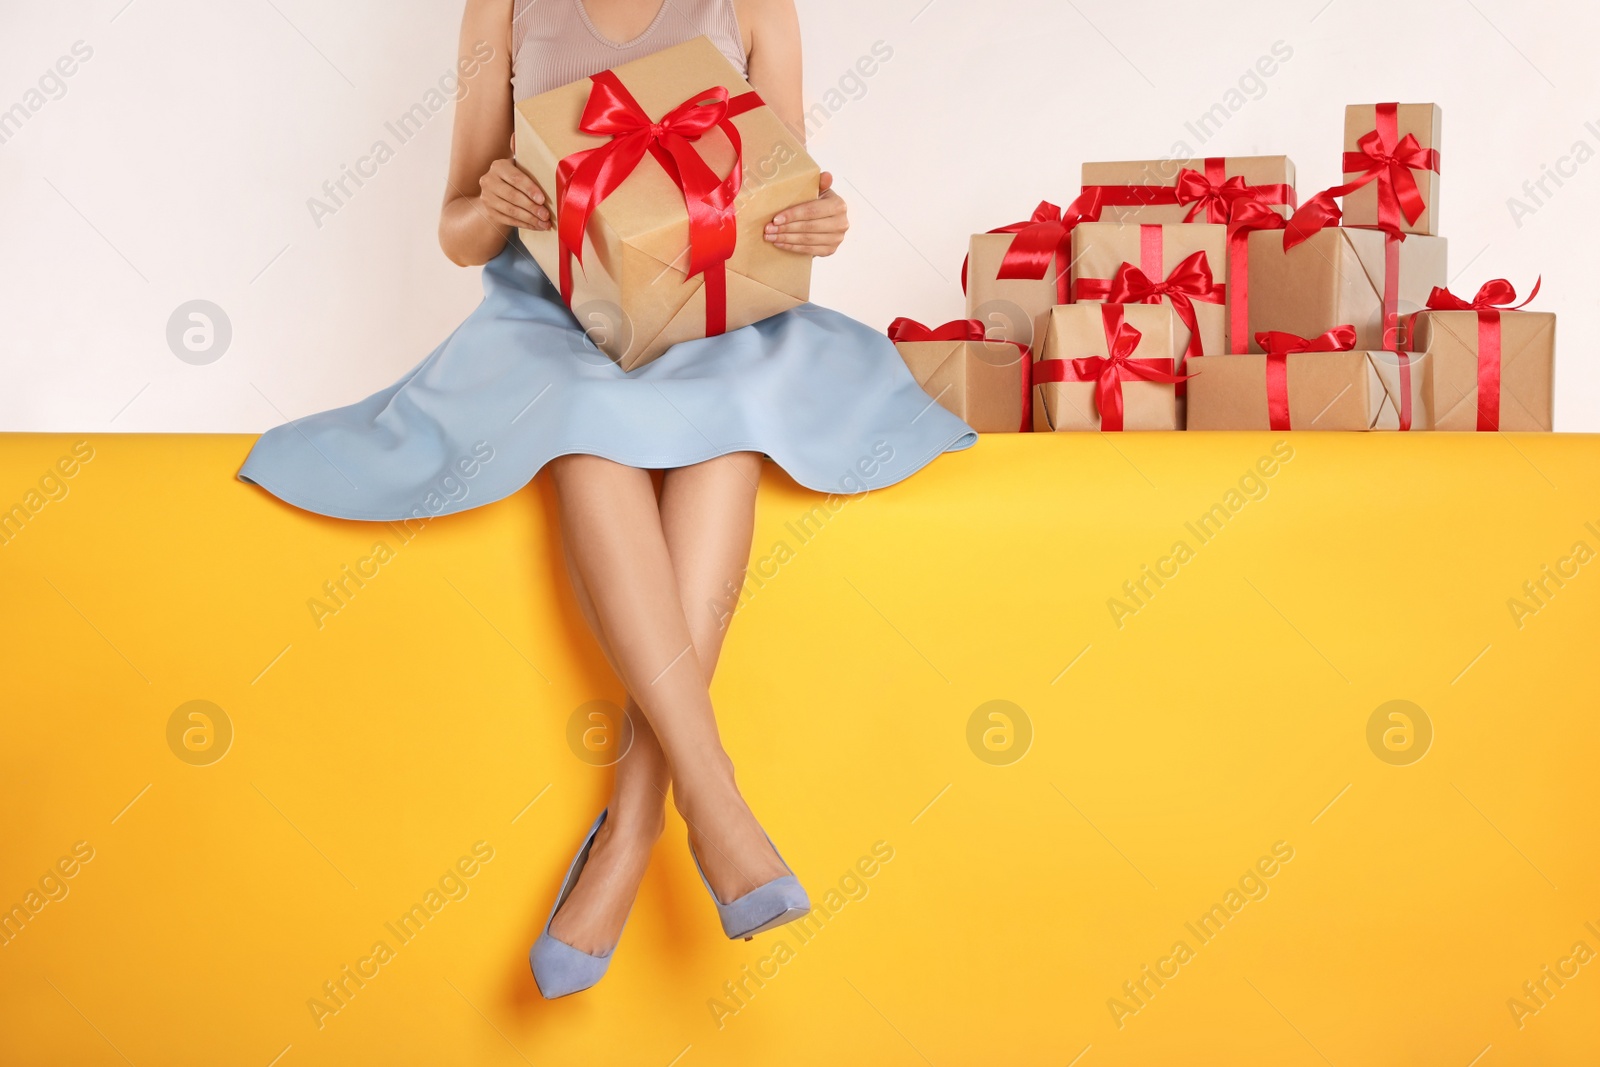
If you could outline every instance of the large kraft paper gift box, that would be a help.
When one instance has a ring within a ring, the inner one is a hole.
[[[523,242],[586,327],[601,325],[590,337],[626,371],[648,363],[675,344],[751,324],[801,304],[809,298],[811,257],[781,251],[764,239],[764,228],[776,213],[819,195],[819,169],[790,131],[707,38],[703,37],[524,101],[516,106],[516,158],[555,202],[558,228],[548,231],[521,230]],[[591,149],[621,160],[637,154],[638,166],[596,204],[575,243],[581,246],[581,263],[562,245],[559,216],[576,211],[568,235],[581,217],[582,187],[596,176],[579,167],[567,191],[580,198],[563,203],[557,167]],[[702,262],[692,262],[690,199],[695,203]],[[742,143],[742,181],[735,196],[729,181],[741,156],[729,131]],[[719,124],[714,89],[723,89],[732,102]],[[581,128],[587,110],[597,123],[607,133],[590,133]],[[673,180],[661,159],[683,174],[688,193]],[[684,136],[656,136],[663,121]],[[718,315],[719,287],[725,277],[725,314]],[[721,260],[731,238],[736,240],[731,255]]]
[[[1129,224],[1085,222],[1072,233],[1072,296],[1076,303],[1166,303],[1178,314],[1178,346],[1182,356],[1229,353],[1225,274],[1226,264],[1227,226],[1208,224]]]
[[[1224,157],[1084,163],[1082,167],[1083,196],[1098,205],[1100,221],[1132,223],[1227,223],[1232,216],[1234,204],[1241,199],[1253,200],[1286,216],[1296,205],[1294,164],[1285,156]],[[1214,267],[1221,272],[1220,260]]]
[[[1247,234],[1247,269],[1232,272],[1247,279],[1247,286],[1230,285],[1230,307],[1246,304],[1248,352],[1262,352],[1254,338],[1264,332],[1279,332],[1312,338],[1345,323],[1356,329],[1356,350],[1393,350],[1404,342],[1401,316],[1421,309],[1434,288],[1447,284],[1447,239],[1420,235],[1397,241],[1381,231],[1331,226],[1320,229],[1287,251],[1285,230],[1261,230]],[[1245,351],[1245,338],[1233,337],[1233,347]]]
[[[985,340],[983,324],[975,320],[959,320],[932,330],[910,319],[900,318],[891,325],[888,333],[915,380],[935,401],[980,433],[1027,432],[1032,424],[1030,389],[1031,354],[1027,346],[1010,342]]]
[[[1334,191],[1343,197],[1344,225],[1355,227],[1395,229],[1408,234],[1437,235],[1442,111],[1436,104],[1386,104],[1352,105],[1346,108],[1344,142],[1344,184]]]
[[[1475,307],[1461,310],[1428,310],[1415,314],[1410,345],[1426,355],[1425,390],[1433,415],[1433,429],[1444,431],[1552,431],[1556,319],[1555,314],[1480,306],[1490,303],[1481,291]],[[1516,298],[1507,283],[1501,282],[1484,286],[1504,285],[1508,298],[1493,303],[1509,303]]]
[[[1354,340],[1354,331],[1347,326],[1311,341],[1279,335],[1293,342],[1287,352],[1275,345],[1272,353],[1236,354],[1202,357],[1189,361],[1187,430],[1275,431],[1302,430],[1336,431],[1423,430],[1432,424],[1424,387],[1426,357],[1382,351],[1342,350]]]
[[[1178,343],[1181,326],[1169,305],[1074,304],[1054,308],[1041,356],[1033,368],[1033,427],[1036,432],[1167,431],[1179,429],[1175,368],[1182,351]]]

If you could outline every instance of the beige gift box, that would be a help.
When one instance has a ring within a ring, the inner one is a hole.
[[[1289,429],[1335,431],[1399,430],[1408,393],[1412,430],[1430,429],[1432,419],[1425,402],[1426,356],[1403,356],[1383,351],[1291,353],[1285,357]],[[1270,409],[1266,353],[1205,356],[1188,361],[1188,430],[1274,430]]]
[[[1284,251],[1284,231],[1259,231],[1248,235],[1248,339],[1233,339],[1236,347],[1261,352],[1254,339],[1259,332],[1275,331],[1314,338],[1342,324],[1353,324],[1357,333],[1356,349],[1379,351],[1402,346],[1404,337],[1384,337],[1384,291],[1390,253],[1388,238],[1382,231],[1332,227],[1321,230],[1291,250]],[[1397,311],[1402,329],[1406,315],[1423,307],[1434,288],[1447,283],[1447,240],[1441,237],[1413,236],[1396,243],[1393,253],[1398,271]]]
[[[689,221],[684,195],[653,155],[647,153],[637,169],[594,210],[585,232],[582,265],[573,263],[572,309],[597,344],[627,371],[652,361],[672,345],[707,335],[705,277],[688,275]],[[737,201],[737,247],[726,265],[727,329],[731,330],[791,309],[809,298],[811,257],[782,251],[763,239],[765,226],[779,211],[818,197],[819,168],[773,110],[761,105],[730,120],[742,139],[744,179]],[[615,68],[615,73],[651,119],[658,119],[708,88],[721,86],[736,98],[752,89],[709,39],[702,37]],[[579,125],[594,84],[588,79],[522,101],[516,107],[517,161],[553,198],[559,162],[573,154],[607,144],[611,138],[582,132]],[[558,284],[561,252],[556,232],[523,229],[521,240],[552,282]],[[718,178],[728,176],[737,160],[733,145],[721,129],[712,129],[693,143]]]
[[[1036,382],[1033,388],[1033,425],[1036,432],[1091,432],[1103,429],[1096,398],[1096,382]],[[1109,355],[1100,304],[1059,305],[1052,313],[1040,362]],[[1180,428],[1174,384],[1133,380],[1122,381],[1125,431],[1172,431]],[[1170,371],[1183,353],[1177,342],[1182,328],[1169,305],[1122,305],[1124,320],[1142,334],[1131,358],[1169,361],[1165,369]]]
[[[1121,196],[1126,186],[1176,190],[1182,171],[1189,170],[1205,176],[1216,186],[1229,179],[1242,178],[1248,187],[1282,188],[1264,201],[1286,217],[1291,213],[1294,200],[1295,169],[1291,160],[1282,156],[1204,158],[1203,159],[1090,162],[1082,165],[1082,184],[1086,192],[1105,187],[1113,198]],[[1191,212],[1192,204],[1171,203],[1134,205],[1104,204],[1100,216],[1101,221],[1131,223],[1183,223]],[[1203,211],[1192,221],[1220,223],[1227,219],[1208,211]]]
[[[1362,137],[1380,129],[1379,107],[1393,107],[1395,123],[1394,140],[1396,144],[1408,134],[1415,136],[1422,150],[1439,150],[1443,112],[1436,104],[1368,105],[1348,105],[1345,115],[1344,149],[1347,154],[1359,152],[1359,142]],[[1410,234],[1435,235],[1439,233],[1437,208],[1441,175],[1435,170],[1412,168],[1411,173],[1416,181],[1426,207],[1414,223],[1407,221],[1402,213],[1398,221],[1401,231]],[[1385,179],[1377,179],[1343,197],[1344,225],[1352,227],[1377,227],[1380,221],[1379,206],[1379,182]],[[1346,170],[1344,179],[1347,184],[1362,175],[1364,168],[1354,171]]]
[[[1413,346],[1427,355],[1426,393],[1434,415],[1433,428],[1442,431],[1475,431],[1479,429],[1479,319],[1476,311],[1424,311],[1415,316]],[[1501,354],[1498,417],[1492,425],[1502,431],[1552,431],[1553,411],[1556,315],[1548,313],[1506,310],[1499,314]]]
[[[1077,303],[1103,302],[1104,298],[1085,292],[1084,281],[1110,281],[1125,262],[1139,268],[1151,282],[1163,283],[1182,262],[1196,252],[1204,252],[1215,286],[1225,287],[1226,276],[1227,226],[1210,224],[1124,224],[1100,222],[1080,224],[1072,234],[1072,295]],[[1225,301],[1213,303],[1191,298],[1203,354],[1229,353],[1228,318]],[[1180,358],[1190,348],[1191,332],[1180,319],[1175,325]],[[1159,257],[1159,261],[1146,262],[1146,250]],[[1171,297],[1162,297],[1160,302],[1171,305]]]
[[[1053,260],[1042,279],[1000,279],[998,275],[1003,259],[1010,250],[1015,234],[975,234],[970,239],[967,272],[967,317],[982,322],[990,338],[1025,344],[1036,350],[1046,333],[1052,309],[1060,302],[1059,264]]]
[[[1016,345],[1002,342],[942,341],[896,342],[896,347],[915,380],[939,404],[980,433],[1024,432],[1032,427],[1028,385],[1031,358]]]

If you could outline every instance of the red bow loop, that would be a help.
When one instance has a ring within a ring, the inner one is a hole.
[[[1273,331],[1257,333],[1255,337],[1256,343],[1262,347],[1269,356],[1284,356],[1290,354],[1318,352],[1343,352],[1355,350],[1357,335],[1354,325],[1345,324],[1334,328],[1315,338],[1305,338],[1290,333]]]
[[[1542,285],[1541,275],[1526,299],[1520,304],[1513,305],[1517,298],[1514,286],[1507,279],[1494,279],[1483,284],[1472,301],[1466,301],[1452,293],[1448,288],[1434,287],[1426,304],[1428,310],[1473,311],[1497,310],[1514,311],[1522,310],[1537,296]]]
[[[1193,205],[1183,221],[1194,222],[1204,213],[1204,221],[1211,223],[1225,223],[1234,205],[1243,202],[1253,202],[1252,194],[1244,178],[1240,175],[1217,184],[1200,172],[1187,168],[1180,170],[1175,186],[1179,205]]]

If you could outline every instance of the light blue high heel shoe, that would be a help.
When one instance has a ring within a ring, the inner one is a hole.
[[[730,940],[750,940],[759,934],[800,919],[811,911],[810,900],[794,874],[779,877],[726,904],[722,903],[710,885],[691,843],[690,852],[703,882],[717,909],[724,932]]]
[[[608,811],[603,811],[593,825],[572,863],[544,928],[530,951],[530,963],[537,987],[545,999],[552,1000],[586,990],[599,982],[605,975],[616,947],[600,956],[588,954],[554,938],[550,933],[551,923],[577,883],[588,858],[598,831],[607,818]]]

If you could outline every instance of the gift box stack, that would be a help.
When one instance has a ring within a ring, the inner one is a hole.
[[[1509,282],[1491,281],[1469,300],[1447,290],[1447,241],[1438,232],[1441,110],[1433,104],[1377,104],[1346,108],[1342,183],[1299,203],[1293,163],[1281,156],[1085,163],[1080,195],[1065,209],[1042,202],[1029,219],[972,237],[963,275],[968,317],[934,330],[900,319],[892,333],[919,383],[979,432],[1178,430],[1551,430],[1553,405],[1554,315],[1523,311]],[[999,373],[1014,358],[1027,365],[1028,397],[1016,373]],[[935,352],[927,335],[944,339]]]

